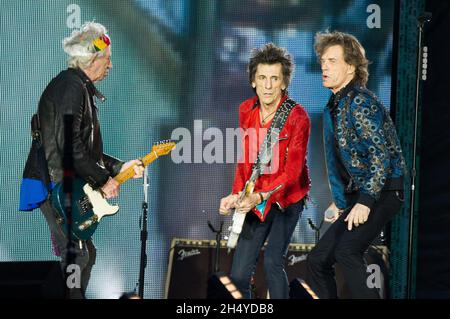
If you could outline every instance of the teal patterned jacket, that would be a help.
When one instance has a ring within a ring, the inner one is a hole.
[[[364,87],[350,84],[335,96],[335,104],[329,105],[325,108],[323,121],[325,153],[330,186],[333,199],[337,207],[341,209],[347,208],[348,204],[345,194],[358,192],[358,198],[356,202],[363,204],[371,208],[380,195],[383,188],[391,181],[401,181],[401,186],[395,189],[403,189],[403,178],[406,166],[394,125],[387,111],[377,97],[370,91]],[[337,161],[341,161],[349,177],[350,181],[344,183]]]

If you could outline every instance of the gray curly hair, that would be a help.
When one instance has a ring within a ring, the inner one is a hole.
[[[106,50],[104,50],[97,52],[92,42],[99,37],[107,33],[106,27],[93,21],[84,23],[79,30],[74,30],[70,36],[63,39],[62,43],[64,51],[69,55],[67,62],[69,67],[85,69],[89,67],[95,58],[103,56],[106,54]]]

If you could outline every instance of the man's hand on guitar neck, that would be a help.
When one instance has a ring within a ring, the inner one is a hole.
[[[133,177],[134,179],[141,178],[142,178],[144,170],[144,167],[142,161],[138,159],[134,159],[136,160],[131,160],[127,162],[124,163],[121,168],[120,172],[122,172],[132,166],[134,166],[133,167],[135,174]]]

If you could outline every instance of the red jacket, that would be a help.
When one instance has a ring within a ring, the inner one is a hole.
[[[283,209],[292,204],[297,202],[306,196],[310,188],[310,182],[308,168],[306,162],[308,141],[310,133],[310,120],[305,110],[298,103],[292,110],[279,136],[280,140],[278,144],[273,149],[273,157],[279,152],[278,165],[278,170],[269,174],[261,175],[257,180],[255,185],[254,192],[268,192],[280,185],[281,188],[274,192],[268,200],[262,216],[255,209],[253,210],[263,222],[273,203],[278,203]],[[258,137],[257,143],[250,143],[250,134],[244,134],[242,144],[245,161],[241,159],[237,166],[232,191],[233,195],[243,190],[246,182],[250,177],[256,154],[250,157],[252,151],[257,152],[264,137],[264,135]],[[260,104],[257,104],[258,98],[256,96],[245,101],[240,105],[239,114],[239,125],[244,131],[249,128],[253,128],[257,129],[260,127],[259,120]],[[278,107],[283,103],[287,96],[281,99]],[[271,123],[269,122],[264,127],[268,129]]]

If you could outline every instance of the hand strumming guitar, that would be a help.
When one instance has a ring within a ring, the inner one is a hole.
[[[233,209],[235,208],[240,196],[239,194],[231,194],[221,199],[220,204],[219,213],[222,215],[228,215],[231,213],[231,209]]]

